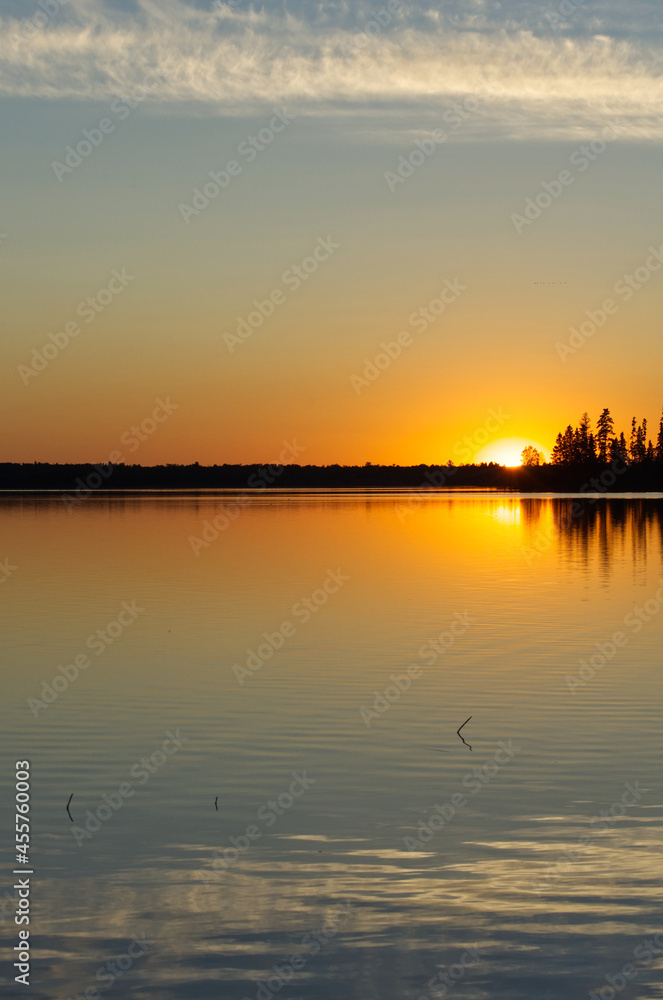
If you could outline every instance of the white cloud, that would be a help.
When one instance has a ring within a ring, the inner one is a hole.
[[[136,13],[109,12],[100,0],[71,0],[36,30],[25,20],[0,19],[0,95],[108,101],[141,83],[147,67],[158,71],[165,79],[150,98],[173,110],[185,105],[213,114],[257,114],[281,101],[297,113],[360,115],[416,109],[422,116],[438,114],[458,97],[477,91],[485,79],[495,90],[463,133],[463,137],[581,137],[595,134],[609,119],[626,125],[634,138],[663,138],[663,61],[659,47],[638,40],[622,41],[602,36],[576,38],[536,35],[527,29],[460,30],[444,22],[444,17],[426,18],[426,30],[397,15],[361,47],[362,19],[354,30],[251,8],[245,0],[210,11],[195,10],[178,0],[139,0]]]

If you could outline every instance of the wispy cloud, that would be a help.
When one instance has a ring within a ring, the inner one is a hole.
[[[509,27],[488,23],[476,4],[473,24],[463,24],[436,11],[406,12],[357,48],[356,42],[366,23],[360,18],[305,17],[282,11],[252,8],[246,0],[205,10],[193,8],[178,0],[138,0],[133,11],[110,10],[101,0],[71,0],[36,31],[25,27],[28,19],[0,18],[0,96],[109,100],[140,85],[148,68],[163,75],[163,82],[149,99],[176,110],[187,104],[210,114],[251,114],[282,101],[298,113],[361,115],[380,111],[398,114],[416,107],[423,116],[434,114],[461,96],[493,87],[464,137],[573,137],[595,134],[607,121],[618,121],[636,138],[663,138],[663,56],[657,44],[637,38],[539,33],[509,21]]]

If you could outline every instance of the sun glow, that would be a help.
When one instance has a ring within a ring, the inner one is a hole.
[[[521,455],[524,448],[528,445],[532,445],[543,454],[544,460],[548,460],[548,450],[541,444],[530,439],[513,437],[500,439],[485,446],[476,453],[474,459],[474,463],[489,462],[495,462],[508,467],[521,466]]]

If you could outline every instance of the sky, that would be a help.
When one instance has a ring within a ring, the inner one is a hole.
[[[3,361],[0,371],[4,461],[179,462],[274,462],[291,453],[301,464],[428,463],[510,456],[528,442],[549,452],[559,429],[610,406],[619,430],[646,416],[654,432],[661,412],[663,207],[660,196],[663,78],[661,5],[563,0],[337,3],[160,0],[4,0],[0,1],[1,263]]]

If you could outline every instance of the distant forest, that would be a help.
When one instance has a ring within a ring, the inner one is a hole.
[[[84,464],[0,463],[0,491],[57,491],[67,507],[75,507],[94,493],[106,491],[231,489],[239,492],[274,489],[401,489],[424,491],[438,488],[495,489],[528,492],[663,492],[663,415],[660,422],[655,445],[648,436],[646,419],[639,424],[633,417],[628,439],[624,432],[616,433],[609,409],[603,409],[594,430],[586,412],[575,429],[570,424],[558,435],[548,464],[532,445],[523,450],[521,467],[511,468],[496,463],[401,466],[375,465],[351,466],[274,465],[266,464],[202,466],[198,464],[149,466],[95,463]]]

